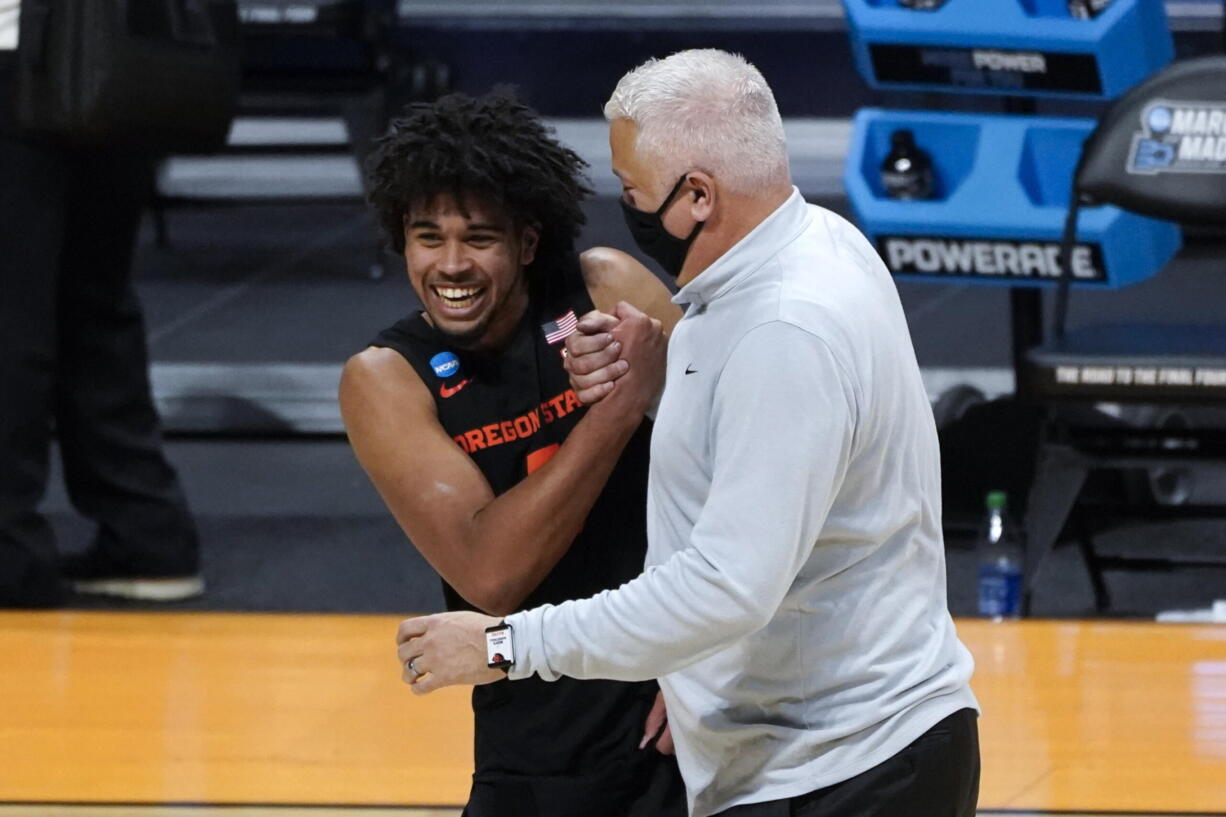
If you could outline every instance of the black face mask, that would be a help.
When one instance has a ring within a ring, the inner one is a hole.
[[[679,238],[669,233],[663,225],[663,216],[688,176],[683,175],[674,186],[659,208],[654,212],[641,211],[627,204],[623,198],[620,202],[627,226],[637,246],[648,256],[658,262],[666,273],[675,278],[679,275],[691,245],[706,222],[698,221],[687,238]]]

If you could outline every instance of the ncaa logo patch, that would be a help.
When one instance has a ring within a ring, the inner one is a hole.
[[[448,378],[458,374],[460,367],[460,363],[458,358],[453,352],[440,352],[432,357],[429,362],[435,374],[441,378]]]

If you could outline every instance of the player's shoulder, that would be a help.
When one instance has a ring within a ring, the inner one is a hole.
[[[380,375],[393,375],[407,370],[413,371],[402,354],[392,348],[379,346],[370,346],[349,357],[344,366],[344,373],[364,378],[371,378]]]
[[[402,354],[392,348],[371,346],[350,357],[343,367],[339,386],[342,402],[347,398],[374,398],[380,395],[402,395],[420,392],[422,396],[428,396],[420,377]]]
[[[582,252],[579,257],[584,281],[589,290],[595,289],[629,289],[642,284],[647,279],[656,278],[644,265],[627,253],[610,247],[598,246]]]
[[[580,259],[585,284],[595,308],[603,312],[612,313],[619,302],[624,301],[631,304],[662,322],[668,332],[680,316],[680,309],[671,303],[671,293],[661,280],[639,261],[625,252],[607,247],[594,247],[582,253]]]

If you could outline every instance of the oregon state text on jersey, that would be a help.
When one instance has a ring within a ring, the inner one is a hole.
[[[548,424],[569,414],[582,405],[571,388],[541,403],[538,407],[532,409],[511,419],[486,424],[454,436],[455,441],[468,453],[521,439],[526,439],[539,431],[543,424]]]

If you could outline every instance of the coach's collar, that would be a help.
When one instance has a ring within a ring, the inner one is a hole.
[[[738,285],[773,258],[803,231],[808,217],[808,206],[797,188],[793,187],[791,196],[747,235],[677,292],[672,299],[677,304],[706,304],[720,297]]]

